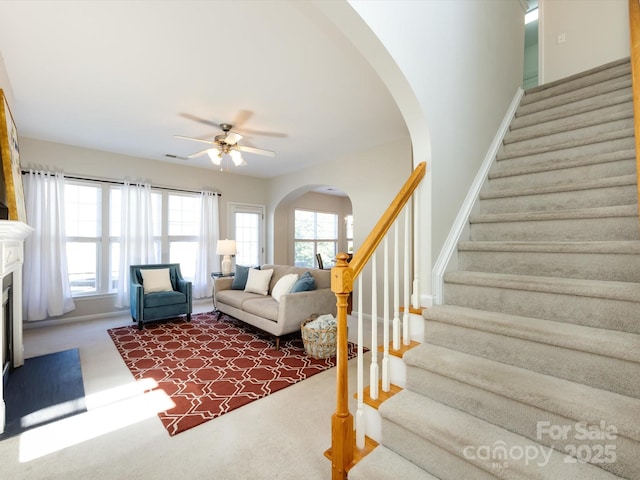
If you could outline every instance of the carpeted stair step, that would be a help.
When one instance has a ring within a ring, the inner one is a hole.
[[[567,105],[585,99],[591,98],[606,93],[623,90],[631,87],[631,78],[629,74],[610,79],[596,84],[586,86],[555,95],[550,95],[545,98],[540,98],[541,92],[527,92],[516,112],[516,116],[521,116],[530,114],[561,105]]]
[[[618,242],[459,242],[458,247],[458,266],[460,270],[521,275],[531,275],[540,276],[630,282],[640,282],[640,241],[620,241]]]
[[[538,185],[549,185],[560,184],[580,180],[597,179],[636,174],[635,149],[629,149],[569,160],[557,160],[548,162],[509,166],[507,162],[501,162],[494,165],[489,174],[489,186],[493,189],[525,188]]]
[[[445,274],[444,296],[446,304],[469,308],[593,327],[640,334],[640,323],[637,316],[640,311],[640,284],[635,283],[588,280],[464,271],[453,271]]]
[[[634,129],[633,118],[626,118],[621,120],[617,120],[559,133],[550,133],[546,135],[503,145],[500,150],[502,156],[506,156],[510,158],[536,154],[566,149],[603,142],[609,140],[615,140],[627,137],[633,134]]]
[[[608,106],[595,110],[544,122],[539,122],[533,125],[517,129],[511,129],[505,136],[503,140],[504,145],[546,136],[550,134],[557,134],[570,131],[625,119],[633,118],[633,103],[631,100],[627,102]]]
[[[638,205],[615,206],[542,212],[506,213],[471,215],[470,220],[470,240],[475,241],[590,241],[613,240],[620,241],[635,240],[639,239],[638,218]]]
[[[371,453],[366,456],[354,467],[348,472],[348,480],[387,480],[391,478],[418,480],[438,480],[438,478],[423,470],[403,457],[383,446],[379,445]]]
[[[636,453],[640,447],[640,400],[490,360],[429,344],[425,344],[404,356],[408,367],[409,379],[408,388],[412,391],[468,413],[506,429],[566,453],[572,444],[586,445],[591,453],[604,444],[611,444],[616,456],[615,462],[598,464],[602,468],[626,478],[640,478],[639,467],[635,461]],[[616,430],[615,438],[585,440],[576,429],[577,422],[588,425],[600,427],[601,423]],[[544,428],[551,426],[568,426],[566,438],[549,434]]]
[[[580,209],[560,210],[545,212],[525,212],[486,214],[477,214],[470,217],[470,239],[474,241],[547,241],[634,240],[638,239],[637,206],[633,205],[614,206]]]
[[[603,138],[599,137],[592,139],[592,143],[587,143],[564,149],[547,151],[540,153],[526,152],[521,156],[507,155],[502,147],[496,155],[496,162],[498,167],[503,168],[513,168],[530,166],[558,161],[559,162],[570,160],[582,159],[610,153],[635,149],[635,140],[632,130],[627,129],[622,132],[613,132],[617,138],[611,139]]]
[[[515,117],[509,127],[512,132],[529,126],[560,119],[598,110],[602,108],[632,101],[632,90],[629,88],[624,88],[596,96],[580,100],[567,104],[557,106],[526,115]]]
[[[501,479],[576,480],[617,479],[618,477],[593,465],[585,463],[567,463],[563,454],[522,436],[416,393],[405,390],[383,404],[379,411],[382,417],[384,445],[392,451],[401,452],[404,457],[442,480],[497,478]],[[534,450],[538,455],[536,460],[515,454],[503,461],[482,454],[498,445],[504,447],[506,452],[530,451],[532,457]],[[436,457],[434,462],[425,460]]]
[[[531,114],[562,105],[569,105],[578,101],[595,97],[606,93],[617,92],[630,88],[632,84],[631,77],[627,75],[602,82],[598,84],[587,86],[543,99],[535,99],[530,91],[524,98],[516,113],[517,117]]]
[[[480,194],[480,213],[485,214],[561,210],[591,208],[621,205],[637,205],[637,176],[633,174],[624,176],[595,179],[568,183],[504,189],[495,188],[495,184],[487,184]]]
[[[599,96],[607,90],[603,83],[622,78],[630,78],[631,70],[630,59],[627,57],[599,66],[583,72],[529,89],[525,98],[521,103],[524,105],[537,102],[545,99],[554,98],[560,95],[575,92],[586,87],[596,86],[595,90]]]
[[[619,394],[640,398],[640,384],[634,380],[640,370],[640,335],[569,324],[527,317],[517,316],[451,306],[430,308],[424,315],[427,321],[425,328],[425,342],[545,374],[599,388],[604,388]],[[624,352],[628,348],[633,352]]]

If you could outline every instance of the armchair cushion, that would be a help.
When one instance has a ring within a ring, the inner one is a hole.
[[[186,303],[186,295],[180,292],[170,291],[171,292],[165,291],[161,292],[154,292],[156,293],[145,294],[144,299],[144,308],[152,308],[165,306],[177,304],[181,304]]]
[[[141,269],[140,272],[142,276],[144,292],[146,294],[157,292],[172,292],[174,289],[172,285],[169,272],[169,268],[165,268],[161,269]]]

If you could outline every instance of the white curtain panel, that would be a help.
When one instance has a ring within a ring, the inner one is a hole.
[[[134,185],[126,181],[122,187],[121,204],[121,221],[120,254],[118,284],[116,300],[116,306],[122,308],[130,305],[129,292],[129,266],[137,264],[154,264],[158,262],[154,245],[153,215],[150,184],[138,183]]]
[[[216,250],[216,245],[219,238],[219,206],[218,195],[212,192],[202,191],[200,195],[201,205],[201,211],[200,230],[194,282],[192,292],[193,298],[203,298],[211,295],[213,284],[211,273],[220,270],[220,260],[219,256],[215,254]]]
[[[24,180],[26,207],[28,222],[36,231],[25,240],[25,259],[23,269],[23,308],[25,320],[34,321],[61,315],[75,309],[68,276],[64,208],[64,176],[59,173],[38,172],[31,170]]]

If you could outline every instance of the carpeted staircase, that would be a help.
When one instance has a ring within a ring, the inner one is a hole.
[[[381,405],[382,444],[349,472],[350,480],[370,480],[394,478],[455,480],[508,479],[640,479],[640,249],[630,67],[628,58],[527,92],[523,98],[470,220],[470,239],[458,244],[458,270],[445,274],[445,304],[425,311],[425,343],[405,354],[407,388]]]

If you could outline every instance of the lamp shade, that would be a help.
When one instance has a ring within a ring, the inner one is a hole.
[[[224,239],[226,240],[220,240],[217,242],[216,253],[218,255],[236,255],[237,251],[236,244],[235,240]]]

